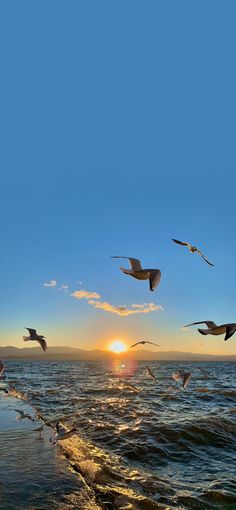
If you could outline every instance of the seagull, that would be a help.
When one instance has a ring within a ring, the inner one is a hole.
[[[171,240],[174,241],[174,242],[183,246],[187,246],[190,252],[193,253],[195,252],[201,256],[210,266],[214,266],[214,264],[209,261],[198,248],[194,246],[187,242],[182,242],[178,240],[174,239]]]
[[[71,429],[69,429],[61,423],[57,421],[56,426],[57,434],[54,436],[50,438],[50,442],[54,445],[60,440],[64,440],[69,438],[73,436],[77,431],[76,427],[74,427]]]
[[[199,367],[195,367],[203,374],[204,378],[204,379],[208,379],[209,378],[207,374],[206,370],[205,370],[198,366]]]
[[[193,325],[204,324],[209,328],[207,329],[200,329],[198,328],[199,333],[206,335],[210,334],[213,335],[218,335],[225,334],[224,340],[226,341],[227,340],[235,333],[236,329],[236,323],[229,323],[217,326],[213,321],[199,321],[201,322],[197,322],[191,323],[183,327],[188,327]]]
[[[44,424],[41,425],[41,426],[35,429],[32,430],[38,432],[39,432],[39,439],[42,439],[41,432],[42,432],[44,428]]]
[[[122,385],[122,389],[127,389],[135,392],[136,393],[140,393],[141,391],[142,390],[135,387],[135,386],[131,384],[125,383],[122,381],[120,381],[121,385]]]
[[[149,283],[150,289],[153,292],[158,285],[160,281],[161,275],[161,271],[158,269],[143,269],[141,263],[141,261],[135,258],[128,257],[122,256],[114,256],[110,258],[121,258],[128,259],[130,263],[131,269],[129,269],[121,267],[120,268],[122,272],[131,276],[139,280],[145,280],[149,279]]]
[[[140,341],[130,346],[130,348],[134,347],[140,344],[143,345],[147,343],[147,344],[156,345],[154,346],[159,346],[161,345],[148,341]]]
[[[5,367],[3,362],[4,361],[0,360],[0,379]]]
[[[146,366],[147,375],[149,375],[155,382],[156,380],[156,378],[154,374],[150,368],[151,367]]]
[[[17,415],[16,420],[22,420],[27,418],[28,419],[31,421],[35,421],[35,417],[34,419],[29,413],[25,413],[24,411],[15,409],[16,412],[20,414],[20,416],[18,416]]]
[[[30,335],[29,337],[23,336],[24,341],[37,341],[41,346],[44,351],[48,350],[47,349],[47,344],[44,336],[42,335],[38,335],[35,329],[29,328],[24,328],[28,330]]]
[[[186,372],[180,371],[172,374],[173,379],[176,381],[182,381],[183,383],[183,388],[185,389],[188,385],[189,384],[192,373],[193,372]]]

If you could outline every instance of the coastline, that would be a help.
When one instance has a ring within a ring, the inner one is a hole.
[[[38,432],[32,430],[40,427],[40,421],[31,422],[29,419],[17,420],[15,408],[34,415],[33,408],[23,401],[12,396],[8,396],[0,392],[0,470],[1,474],[0,487],[1,510],[45,510],[49,509],[74,510],[80,508],[84,510],[101,510],[101,506],[96,503],[96,495],[80,474],[76,474],[68,468],[67,461],[59,454],[60,450],[52,446],[49,440],[52,434],[51,429],[44,425],[41,440]]]
[[[47,421],[37,421],[33,422],[27,419],[21,420],[16,420],[16,409],[21,410],[34,416],[36,411],[31,405],[27,403],[26,396],[13,387],[8,395],[1,391],[0,396],[0,465],[0,492],[1,510],[45,510],[170,510],[174,507],[158,503],[132,490],[129,486],[125,488],[118,473],[112,472],[106,467],[107,459],[104,452],[78,435],[61,442],[54,446],[50,445],[50,438],[54,433],[52,428],[47,425]],[[33,430],[39,427],[44,422],[44,428],[41,439],[39,433]],[[6,384],[1,384],[0,388],[7,388]]]

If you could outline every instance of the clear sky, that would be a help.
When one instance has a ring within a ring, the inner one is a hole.
[[[235,17],[236,5],[234,1],[115,1],[13,1],[0,4],[1,84],[1,184],[0,188],[1,234],[1,328],[0,345],[23,346],[24,326],[34,327],[47,337],[48,345],[66,345],[84,348],[104,347],[116,337],[132,342],[144,338],[161,343],[161,350],[181,350],[206,353],[236,354],[236,334],[226,343],[222,337],[200,336],[195,329],[182,331],[182,324],[206,319],[221,323],[236,321],[236,228],[236,119]],[[148,282],[140,282],[121,273],[118,266],[128,262],[110,259],[110,255],[126,255],[141,258],[144,267],[161,268],[162,280],[154,293],[149,291]],[[195,243],[216,265],[212,269],[200,257],[171,242],[171,237]],[[120,316],[116,312],[117,305],[139,313]],[[98,295],[80,294],[81,299],[71,296],[77,290]],[[151,303],[164,308],[155,310]],[[51,281],[54,286],[43,286]],[[132,304],[145,305],[138,308]]]

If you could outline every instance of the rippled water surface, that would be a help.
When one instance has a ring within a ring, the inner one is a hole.
[[[235,363],[202,363],[150,362],[149,366],[157,378],[156,382],[146,375],[145,362],[131,363],[120,358],[109,365],[101,362],[72,362],[8,361],[6,367],[7,383],[12,384],[43,417],[47,422],[64,417],[67,423],[77,423],[79,436],[63,443],[63,450],[74,469],[84,474],[95,487],[104,493],[104,508],[130,510],[135,509],[146,510],[160,508],[206,509],[211,508],[236,509],[236,406]],[[192,370],[192,378],[187,389],[175,392],[168,385],[172,373],[178,369]],[[138,393],[129,388],[124,384],[131,384],[142,390]]]

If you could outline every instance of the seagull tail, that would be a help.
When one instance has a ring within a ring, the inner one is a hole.
[[[200,334],[205,335],[210,334],[211,330],[209,329],[198,329],[199,333],[202,333]]]
[[[130,275],[132,275],[133,271],[126,268],[120,267],[120,270],[124,273]]]

